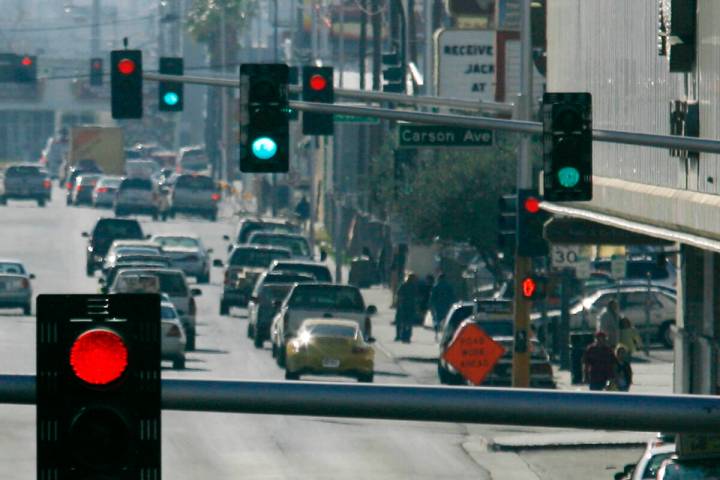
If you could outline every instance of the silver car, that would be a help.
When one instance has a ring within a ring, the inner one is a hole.
[[[161,359],[172,361],[174,369],[185,369],[185,358],[186,338],[184,330],[178,314],[173,304],[169,300],[161,302]]]
[[[199,237],[194,235],[180,234],[163,234],[161,235],[154,235],[151,239],[152,242],[161,246],[163,252],[170,260],[174,268],[181,269],[186,275],[196,277],[198,284],[205,284],[209,282],[210,278],[210,266],[211,268],[210,255],[214,250],[205,247]]]
[[[212,221],[217,220],[218,212],[218,205],[221,199],[220,191],[216,183],[211,177],[205,175],[190,174],[186,175],[179,175],[175,180],[170,197],[170,216],[173,217],[178,213],[192,214],[206,217]]]
[[[23,265],[19,260],[7,259],[0,259],[0,308],[22,308],[24,315],[30,315],[32,308],[32,289],[30,281],[36,277],[32,274],[28,273]]]
[[[122,180],[122,177],[110,176],[104,176],[96,184],[92,194],[92,203],[93,207],[112,207],[114,202],[115,196]]]

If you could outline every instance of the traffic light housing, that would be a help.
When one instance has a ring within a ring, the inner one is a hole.
[[[159,111],[168,112],[179,112],[183,110],[184,102],[183,96],[184,92],[183,83],[179,82],[160,81],[158,85],[158,107]],[[159,73],[165,75],[173,75],[182,76],[184,72],[184,63],[182,58],[178,57],[160,57],[159,62]]]
[[[520,283],[522,299],[530,300],[537,300],[544,299],[547,294],[547,279],[548,278],[534,275],[530,275],[523,278]]]
[[[383,71],[382,71],[384,83],[382,87],[383,92],[392,93],[405,93],[405,68],[401,61],[400,57],[398,53],[382,54]]]
[[[303,96],[303,100],[307,102],[326,103],[334,104],[333,67],[303,66],[302,71],[303,83],[302,88]],[[334,118],[333,114],[310,112],[303,112],[302,117],[302,131],[304,135],[333,135],[334,131]]]
[[[143,109],[143,99],[142,92],[143,88],[142,71],[142,52],[138,50],[113,50],[111,54],[111,101],[112,119],[136,119],[142,117]]]
[[[17,83],[37,83],[37,57],[30,55],[21,55],[17,56],[16,75],[15,79]]]
[[[555,202],[588,201],[592,199],[592,99],[590,93],[545,93],[543,97],[543,138],[544,172],[544,196],[546,200]]]
[[[300,86],[300,76],[299,67],[295,66],[290,66],[289,71],[288,84],[291,86]],[[299,118],[299,111],[289,106],[288,117],[290,121],[297,121]],[[296,101],[300,100],[300,94],[297,92],[293,92],[289,91],[288,96],[289,101]]]
[[[503,250],[511,250],[515,248],[516,244],[517,216],[517,194],[506,194],[499,199],[498,206],[498,247]]]
[[[103,65],[103,58],[91,58],[90,61],[90,69],[89,82],[91,86],[103,86],[103,76],[104,72]]]
[[[161,423],[160,346],[161,337],[160,298],[157,294],[127,294],[119,295],[40,295],[37,300],[37,479],[99,478],[161,478]]]
[[[549,214],[540,209],[541,198],[538,194],[537,190],[529,189],[522,189],[518,191],[519,195],[517,205],[517,239],[518,255],[526,257],[531,257],[546,256],[549,251],[548,245],[543,236],[544,223],[549,219]]]
[[[241,132],[240,149],[240,171],[254,173],[286,173],[289,169],[289,117],[288,91],[289,69],[286,64],[242,64],[240,71]]]

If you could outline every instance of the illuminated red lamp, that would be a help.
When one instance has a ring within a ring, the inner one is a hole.
[[[118,62],[118,70],[121,74],[126,75],[130,75],[135,71],[136,67],[135,63],[132,59],[124,58]]]
[[[32,59],[28,56],[24,56],[21,61],[21,64],[26,67],[28,67],[32,65],[33,63]]]
[[[533,197],[529,197],[525,199],[524,206],[525,210],[530,213],[538,213],[540,210],[540,202],[537,198]]]
[[[524,298],[533,298],[536,292],[537,288],[537,283],[535,279],[531,277],[527,277],[522,280],[521,285],[522,293]]]
[[[315,74],[310,77],[309,84],[311,89],[315,91],[320,91],[324,90],[327,86],[328,82],[324,76],[317,74]]]
[[[94,385],[107,385],[121,377],[128,365],[128,353],[126,345],[120,336],[112,331],[104,329],[95,329],[84,332],[76,339],[71,348],[70,357],[70,364],[76,376],[84,382]]]

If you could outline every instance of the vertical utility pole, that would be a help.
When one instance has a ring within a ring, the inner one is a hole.
[[[425,88],[424,95],[429,96],[434,94],[434,74],[433,70],[434,60],[434,40],[433,36],[434,20],[434,0],[424,0],[424,4],[423,8],[425,21],[425,30],[424,28],[425,42],[424,71],[424,78]]]
[[[382,15],[380,11],[380,2],[377,0],[371,0],[371,11],[372,17],[371,21],[372,31],[372,90],[381,90],[381,71],[382,67],[381,58],[382,45],[381,30],[382,25],[381,24]]]
[[[530,312],[531,302],[523,298],[521,282],[532,270],[532,259],[528,257],[522,257],[518,255],[518,245],[525,240],[516,235],[514,290],[514,335],[515,339],[513,352],[512,387],[523,388],[529,387],[530,373],[530,354],[529,350]],[[516,110],[518,119],[530,121],[532,104],[532,80],[531,27],[530,18],[531,0],[521,0],[521,66],[520,70],[521,80],[521,92]],[[518,153],[517,177],[518,199],[518,209],[523,208],[519,203],[519,190],[532,188],[532,173],[530,153],[530,136],[522,136]]]
[[[226,181],[228,180],[228,125],[228,102],[226,89],[220,87],[221,103],[221,137],[220,141],[221,145],[221,165],[219,179]],[[220,32],[222,72],[227,75],[227,54],[226,21],[226,13],[224,7],[220,11]]]
[[[93,0],[92,7],[92,14],[91,37],[91,43],[90,48],[91,58],[96,58],[100,56],[100,16],[101,5],[100,0]]]

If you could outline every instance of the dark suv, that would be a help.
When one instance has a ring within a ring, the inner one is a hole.
[[[82,233],[83,237],[89,238],[87,249],[86,268],[86,272],[88,276],[92,276],[96,270],[100,268],[103,263],[104,258],[113,242],[119,239],[128,239],[132,240],[145,238],[140,225],[135,219],[100,218],[96,224],[91,234],[87,232]]]
[[[51,186],[50,179],[46,171],[39,166],[33,165],[12,165],[7,168],[4,175],[3,193],[0,197],[0,203],[5,204],[8,199],[27,200],[35,200],[39,206],[43,207],[48,199],[48,192]]]

